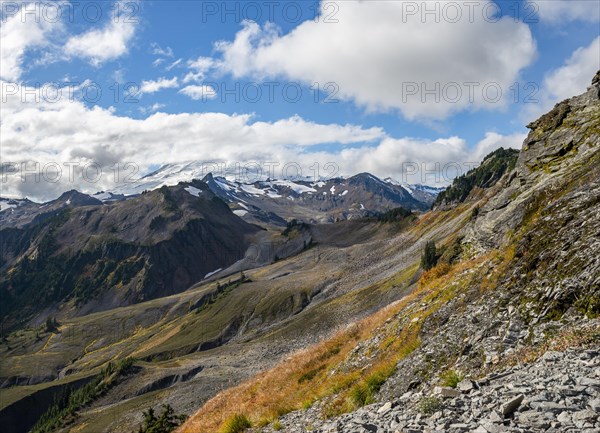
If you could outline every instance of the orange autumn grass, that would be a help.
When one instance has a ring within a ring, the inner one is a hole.
[[[228,419],[237,414],[243,414],[249,417],[256,426],[262,426],[293,410],[309,407],[314,401],[335,396],[326,406],[326,415],[333,415],[354,409],[350,396],[352,391],[374,377],[386,379],[392,373],[397,362],[418,347],[420,327],[424,319],[455,295],[457,290],[464,288],[464,284],[453,284],[451,288],[447,283],[462,279],[465,274],[469,274],[467,286],[478,278],[469,269],[478,268],[491,257],[487,256],[457,264],[451,268],[433,269],[424,275],[417,289],[399,301],[393,303],[374,314],[340,331],[329,339],[293,355],[270,370],[262,373],[237,386],[219,394],[209,401],[179,429],[178,433],[217,433]],[[386,328],[382,333],[386,337],[381,345],[379,355],[367,369],[344,370],[338,368],[359,342],[368,340],[377,328]],[[386,327],[387,320],[395,316],[411,324],[391,333]],[[424,301],[429,306],[424,309],[419,305]]]
[[[329,374],[332,369],[340,364],[357,344],[372,335],[373,330],[382,325],[385,321],[403,308],[415,295],[409,295],[401,300],[393,303],[374,314],[340,331],[327,340],[291,356],[275,367],[254,377],[238,386],[222,392],[209,401],[187,422],[179,429],[177,433],[214,433],[219,431],[221,426],[232,416],[239,413],[245,414],[257,425],[264,425],[291,411],[309,406],[315,401],[347,389],[361,379],[361,371],[352,371],[335,374]],[[371,370],[382,369],[386,366],[382,363],[374,366]]]

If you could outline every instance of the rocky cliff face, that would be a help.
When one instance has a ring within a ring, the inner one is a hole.
[[[598,180],[598,167],[600,144],[600,115],[599,84],[597,80],[584,94],[564,101],[558,104],[548,113],[529,125],[531,131],[525,142],[516,164],[516,168],[503,182],[502,189],[481,208],[481,216],[467,234],[467,240],[483,250],[496,247],[506,240],[506,235],[522,223],[527,214],[532,214],[547,200],[578,188],[582,193],[588,189],[588,185]]]

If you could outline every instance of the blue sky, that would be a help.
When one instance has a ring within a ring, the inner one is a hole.
[[[600,64],[600,8],[597,1],[549,1],[527,3],[522,1],[448,2],[358,2],[222,2],[176,1],[54,3],[51,10],[46,3],[2,2],[2,75],[3,87],[2,160],[11,162],[38,161],[44,164],[69,161],[94,161],[103,167],[116,163],[135,162],[142,173],[169,162],[199,159],[229,161],[299,161],[301,165],[334,160],[344,175],[362,171],[402,177],[402,161],[432,162],[473,161],[499,145],[519,147],[527,131],[524,125],[565,97],[583,92]],[[87,98],[77,89],[73,100],[44,101],[26,101],[24,89],[47,89],[68,84],[88,91]],[[4,181],[2,194],[52,195],[67,187],[62,183],[44,187]],[[503,92],[499,100],[482,95],[482,87]],[[334,91],[335,102],[327,102],[327,91]],[[471,99],[465,82],[476,87]],[[63,19],[49,19],[60,8]],[[95,88],[102,90],[102,98],[96,98]],[[454,99],[457,87],[463,94]],[[423,15],[426,6],[434,12]]]

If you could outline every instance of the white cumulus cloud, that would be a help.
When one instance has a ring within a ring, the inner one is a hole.
[[[184,79],[184,83],[195,82],[199,82],[203,80],[208,72],[213,68],[215,63],[213,59],[209,57],[204,57],[202,56],[196,59],[188,61],[187,64],[189,71],[186,75]]]
[[[103,27],[93,29],[83,33],[71,37],[65,42],[64,51],[67,56],[74,57],[80,57],[88,60],[91,64],[96,66],[125,55],[128,51],[136,30],[136,24],[135,20],[124,16],[118,16],[115,8],[110,20]]]
[[[0,79],[16,82],[20,80],[24,70],[23,64],[25,55],[28,50],[45,47],[51,45],[49,41],[55,33],[60,32],[63,28],[63,24],[59,21],[44,20],[31,13],[27,14],[23,8],[27,8],[35,4],[10,2],[14,10],[3,7],[2,22],[0,26]],[[44,3],[39,2],[34,5],[39,6]]]
[[[189,97],[194,100],[204,100],[213,99],[217,97],[217,93],[215,89],[211,86],[207,85],[188,85],[180,90],[179,93],[183,94]]]
[[[169,79],[163,77],[156,80],[144,80],[141,84],[139,89],[141,93],[155,93],[163,89],[172,88],[176,88],[179,86],[177,76]]]
[[[581,47],[574,51],[570,57],[566,60],[564,65],[548,74],[544,81],[544,86],[552,100],[557,101],[582,93],[590,85],[591,79],[600,68],[600,36],[591,42],[589,46],[585,47]]]
[[[482,11],[491,1],[478,2],[476,13],[471,13],[459,2],[443,1],[431,2],[393,1],[359,1],[337,2],[336,24],[323,20],[304,22],[285,35],[270,23],[262,26],[246,21],[233,40],[216,42],[217,59],[202,64],[203,68],[211,67],[222,73],[230,73],[233,77],[280,78],[299,81],[308,85],[319,83],[322,87],[331,81],[340,87],[338,96],[371,110],[398,110],[407,118],[443,119],[453,113],[467,109],[493,109],[503,106],[509,93],[508,89],[517,78],[520,71],[532,62],[536,54],[536,45],[528,26],[509,17],[496,20],[484,19]],[[426,2],[428,11],[437,8],[439,15],[422,15]],[[326,2],[321,5],[324,16],[328,14]],[[409,14],[409,6],[418,8],[415,14]],[[498,89],[503,90],[503,97],[498,98]]]
[[[39,200],[55,198],[63,191],[74,188],[90,193],[113,188],[125,179],[114,177],[115,164],[133,163],[141,175],[158,165],[191,161],[223,161],[229,164],[253,162],[278,162],[280,168],[288,163],[298,163],[306,175],[314,172],[310,169],[316,162],[322,168],[331,163],[338,167],[337,175],[350,175],[367,170],[380,177],[391,176],[398,179],[432,184],[438,182],[447,183],[455,174],[460,174],[480,161],[483,156],[498,147],[519,147],[525,136],[519,134],[506,136],[489,132],[480,143],[471,146],[461,137],[448,137],[431,140],[391,137],[381,128],[350,124],[318,123],[296,116],[272,122],[258,121],[250,114],[196,113],[171,114],[158,112],[139,119],[116,115],[114,110],[87,106],[83,103],[66,97],[53,101],[34,102],[34,98],[24,102],[20,97],[21,92],[8,92],[7,101],[0,108],[2,145],[0,157],[4,163],[38,162],[41,167],[60,165],[66,171],[67,164],[77,164],[77,172],[72,181],[65,175],[57,182],[22,181],[18,175],[11,175],[3,185],[3,195],[24,196]],[[86,165],[94,163],[101,167],[103,176],[94,182],[85,181],[80,172]],[[160,104],[149,108],[145,113],[160,109]],[[332,150],[323,150],[322,145],[335,145]],[[419,169],[408,176],[407,167]]]

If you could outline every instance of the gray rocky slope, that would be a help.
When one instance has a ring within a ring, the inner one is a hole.
[[[285,432],[343,432],[352,433],[379,432],[383,433],[452,432],[494,433],[499,432],[583,432],[592,433],[600,431],[600,350],[570,350],[565,352],[549,351],[533,363],[505,369],[477,380],[465,379],[458,383],[457,388],[434,388],[429,397],[425,393],[408,391],[401,396],[383,403],[372,404],[334,420],[319,421],[319,407],[315,406],[305,413],[292,413],[284,418]]]

